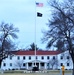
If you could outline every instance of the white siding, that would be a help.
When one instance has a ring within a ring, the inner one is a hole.
[[[20,65],[21,64],[21,68],[27,68],[27,63],[35,60],[35,56],[34,55],[16,55],[12,57],[12,59],[10,59],[10,56],[7,58],[3,60],[1,68],[5,70],[8,70],[8,69],[20,69],[20,67],[16,65],[18,61]],[[72,69],[73,67],[72,67],[73,65],[72,65],[72,60],[71,60],[71,57],[70,60],[67,60],[67,57],[69,54],[66,55],[66,53],[65,56],[64,56],[63,52],[62,54],[58,54],[58,55],[37,55],[37,59],[38,61],[45,62],[45,69],[52,68],[52,65],[50,64],[50,62],[49,62],[53,58],[53,56],[57,57],[58,60],[58,66],[55,65],[55,66],[53,67],[54,70],[57,67],[57,69],[61,69],[61,63],[63,63],[63,65],[65,66],[65,69]],[[61,59],[61,56],[64,56],[63,59]],[[25,56],[25,59],[23,60],[23,56]],[[6,63],[6,66],[3,65],[4,63]],[[18,56],[21,58],[18,60]],[[32,58],[29,60],[29,56]],[[10,63],[12,63],[12,66],[10,66]],[[42,59],[42,56],[44,57],[44,59]],[[25,66],[23,66],[23,63],[26,63],[24,64]],[[49,59],[46,58],[49,56]],[[49,63],[49,65],[47,65]],[[67,53],[67,52],[64,52]],[[67,65],[67,64],[69,64]],[[68,66],[69,65],[69,66]],[[49,66],[49,67],[48,67]]]

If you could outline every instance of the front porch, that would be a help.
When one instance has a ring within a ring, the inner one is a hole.
[[[26,69],[28,70],[32,70],[35,65],[36,65],[36,67],[40,70],[48,69],[47,68],[47,63],[42,61],[36,60],[28,62],[26,64]]]

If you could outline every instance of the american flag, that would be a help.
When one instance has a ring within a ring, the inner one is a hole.
[[[36,3],[36,6],[39,7],[43,7],[43,3]]]

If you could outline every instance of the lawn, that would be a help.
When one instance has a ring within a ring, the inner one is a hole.
[[[32,72],[24,73],[24,71],[8,71],[10,72],[6,72],[2,74],[0,72],[0,75],[62,75],[60,71],[51,71],[45,72],[47,71],[43,72]],[[72,75],[72,71],[65,71],[65,74],[63,75]]]

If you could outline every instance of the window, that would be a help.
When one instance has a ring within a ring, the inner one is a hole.
[[[32,65],[32,63],[27,64],[29,65],[30,68]]]
[[[61,63],[61,66],[63,66],[63,63]]]
[[[10,66],[12,66],[12,63],[10,63]]]
[[[53,56],[53,59],[55,59],[55,56]]]
[[[12,56],[10,56],[10,60],[12,60]]]
[[[31,60],[31,56],[29,56],[29,60]]]
[[[19,60],[20,58],[18,55],[17,59]]]
[[[23,56],[23,60],[25,60],[25,56]]]
[[[63,56],[61,56],[60,59],[63,59]]]
[[[39,59],[37,57],[36,55],[36,59]]]
[[[41,66],[44,66],[44,63],[41,63]]]
[[[69,56],[67,56],[67,59],[69,59]]]
[[[43,55],[41,59],[44,59]]]
[[[25,63],[23,63],[23,66],[25,66]]]
[[[47,56],[47,59],[49,59],[49,56]]]
[[[67,66],[69,66],[69,63],[67,63]]]
[[[6,66],[6,63],[4,63],[3,66]]]

